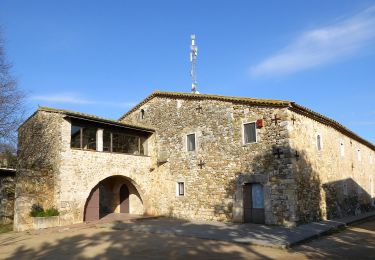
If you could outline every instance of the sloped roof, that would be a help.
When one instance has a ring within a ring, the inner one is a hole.
[[[298,104],[294,102],[285,100],[265,99],[242,97],[226,96],[206,94],[197,94],[182,92],[171,92],[155,91],[121,117],[120,116],[120,121],[133,112],[139,109],[143,105],[151,100],[156,97],[160,97],[180,99],[205,100],[216,100],[236,103],[254,105],[262,106],[279,107],[287,107],[291,110],[295,112],[303,115],[310,118],[323,124],[331,127],[353,139],[365,145],[371,149],[375,151],[375,145],[368,141],[364,139],[352,131],[336,121],[325,116],[312,110]]]
[[[119,120],[121,120],[131,113],[137,110],[143,105],[155,97],[179,98],[185,99],[204,100],[215,100],[231,102],[236,103],[241,103],[257,105],[264,106],[288,107],[291,101],[282,100],[266,99],[262,99],[243,97],[226,96],[207,94],[197,94],[181,92],[171,92],[155,91],[121,117]]]
[[[39,111],[49,112],[62,114],[73,118],[82,119],[94,122],[106,124],[121,127],[137,130],[149,132],[155,132],[155,130],[153,129],[140,126],[133,124],[122,123],[122,122],[105,118],[94,115],[83,113],[68,110],[45,107],[39,107],[37,111],[27,119],[24,123],[27,121],[34,115]]]

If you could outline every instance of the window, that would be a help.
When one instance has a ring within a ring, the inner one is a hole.
[[[112,152],[112,137],[111,132],[110,132],[106,130],[104,130],[103,133],[103,151],[108,152]]]
[[[81,148],[81,127],[73,125],[71,127],[71,147],[74,148]]]
[[[143,109],[140,110],[140,115],[141,119],[144,119],[145,117],[145,110]]]
[[[250,123],[247,123],[243,125],[244,135],[244,142],[245,144],[254,143],[257,141],[256,130],[256,123],[254,122]]]
[[[340,152],[342,157],[344,157],[345,153],[345,149],[344,144],[342,141],[340,144]]]
[[[369,157],[369,160],[370,164],[373,164],[373,158],[371,154]]]
[[[148,151],[148,146],[147,137],[142,134],[131,133],[125,132],[121,132],[121,128],[115,132],[108,129],[99,130],[95,127],[90,126],[76,125],[72,124],[71,129],[71,148],[77,148],[87,150],[97,150],[97,145],[100,150],[101,148],[101,142],[103,149],[99,151],[110,152],[125,153],[129,154],[138,155],[146,155]],[[104,131],[101,136],[100,131]]]
[[[196,149],[196,143],[195,134],[188,134],[187,137],[187,150],[190,151],[195,151]]]
[[[71,147],[74,148],[78,148],[88,150],[96,150],[96,135],[97,129],[93,127],[86,127],[74,125],[72,125],[71,128]]]
[[[358,161],[361,161],[361,152],[359,148],[357,151],[357,155]]]
[[[177,195],[180,196],[184,196],[184,182],[178,182],[177,185]]]
[[[319,133],[316,137],[317,147],[318,151],[322,150],[322,143],[321,136]]]
[[[82,148],[88,150],[96,150],[96,133],[97,129],[92,127],[83,127],[81,128],[82,136]]]
[[[112,151],[114,152],[123,153],[136,154],[140,154],[139,145],[139,138],[140,137],[136,136],[127,135],[123,133],[112,133]]]

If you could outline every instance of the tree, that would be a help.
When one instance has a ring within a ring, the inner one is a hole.
[[[17,129],[21,122],[22,122],[24,110],[23,107],[24,97],[24,93],[17,87],[16,80],[10,75],[10,71],[11,65],[6,61],[4,47],[2,39],[0,33],[0,144],[15,144],[16,138]]]

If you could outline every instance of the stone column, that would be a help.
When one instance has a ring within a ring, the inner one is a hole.
[[[97,151],[103,151],[103,129],[97,129],[96,137],[97,147]]]

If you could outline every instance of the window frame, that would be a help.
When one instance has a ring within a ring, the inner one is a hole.
[[[315,138],[315,143],[317,151],[320,152],[323,150],[323,139],[322,134],[318,133],[316,133]],[[319,144],[318,141],[318,135],[319,137]],[[320,146],[320,150],[319,148]]]
[[[179,197],[184,197],[186,196],[186,192],[185,181],[177,181],[176,184],[176,196]],[[182,183],[182,187],[183,189],[181,194],[180,186]]]
[[[258,135],[257,131],[256,120],[252,121],[247,121],[242,123],[242,141],[243,145],[246,145],[258,143]],[[254,124],[255,132],[255,141],[253,142],[248,142],[247,144],[246,140],[245,125],[249,125],[247,124]]]
[[[131,132],[122,131],[116,128],[110,127],[104,127],[99,125],[93,124],[84,124],[86,123],[72,121],[70,124],[70,132],[69,147],[74,150],[89,151],[102,152],[107,153],[124,154],[138,156],[145,156],[149,157],[147,146],[147,141],[150,136],[148,136],[145,134],[138,134]],[[136,145],[136,149],[130,150],[134,152],[114,151],[114,133],[130,139],[137,138],[133,140],[135,142],[129,141],[135,148]],[[84,148],[84,128],[91,128],[95,130],[95,149],[90,149]],[[78,144],[79,142],[79,147],[72,147],[72,131],[73,127],[76,127],[78,131],[76,133],[80,136],[76,138],[75,143]],[[109,150],[104,150],[104,135],[110,140],[106,140],[109,144]],[[99,151],[99,138],[98,134],[101,129],[102,131],[101,139],[103,149]],[[146,143],[146,146],[143,145]]]
[[[70,148],[72,149],[76,149],[86,151],[98,151],[98,135],[97,137],[98,130],[99,128],[94,126],[74,123],[71,123],[71,127],[70,125],[71,131],[73,127],[78,127],[79,129],[80,141],[79,139],[80,145],[80,147],[72,147],[72,135],[70,137]],[[95,130],[95,149],[92,149],[84,148],[84,130],[87,129],[91,129]],[[70,133],[72,134],[72,132]]]
[[[189,152],[196,152],[198,147],[197,144],[197,136],[196,132],[194,132],[186,134],[185,142],[186,144],[186,151]],[[194,150],[189,150],[189,142],[188,140],[189,136],[192,136],[190,135],[194,135]]]

